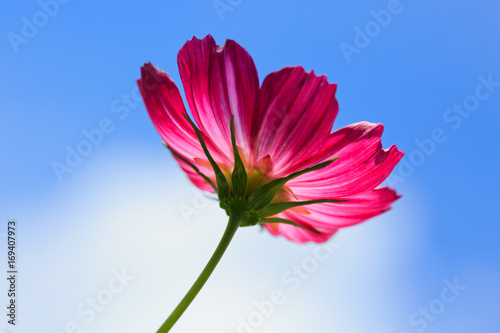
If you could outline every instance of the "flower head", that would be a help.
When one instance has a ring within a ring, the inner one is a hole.
[[[188,116],[178,88],[169,75],[148,63],[141,68],[141,78],[138,82],[148,112],[158,132],[192,182],[202,190],[218,193],[222,208],[230,214],[244,214],[243,225],[263,224],[273,235],[282,235],[295,242],[324,242],[340,228],[356,224],[386,211],[400,197],[391,187],[378,187],[388,176],[404,154],[395,145],[383,150],[381,142],[383,125],[361,122],[330,132],[339,109],[335,94],[337,85],[328,83],[326,77],[307,72],[301,67],[286,67],[268,75],[260,87],[256,68],[250,55],[236,42],[228,39],[223,47],[216,45],[214,39],[209,35],[202,40],[194,38],[186,43],[179,52],[177,60],[188,106],[194,119],[193,123]]]

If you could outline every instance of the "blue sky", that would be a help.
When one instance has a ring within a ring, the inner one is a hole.
[[[485,332],[497,332],[500,328],[494,312],[499,306],[500,251],[498,218],[495,209],[499,201],[498,155],[500,110],[500,27],[498,2],[402,0],[353,2],[345,1],[260,1],[256,0],[186,1],[153,1],[145,3],[57,2],[39,1],[3,3],[0,13],[0,112],[0,180],[1,224],[14,217],[21,225],[19,249],[24,270],[43,277],[54,271],[62,278],[55,306],[61,308],[59,319],[46,320],[50,314],[37,314],[47,332],[58,332],[75,315],[61,310],[67,306],[72,312],[80,300],[105,285],[117,261],[154,285],[151,290],[164,296],[180,288],[173,281],[191,281],[197,273],[190,262],[211,251],[224,224],[224,215],[211,205],[196,209],[195,222],[183,223],[182,207],[192,207],[196,193],[162,146],[134,86],[142,64],[149,61],[169,73],[179,85],[176,53],[187,39],[212,34],[219,45],[229,38],[237,41],[253,56],[261,82],[268,73],[290,65],[301,65],[338,83],[339,115],[333,129],[363,120],[384,123],[383,146],[396,145],[407,154],[389,182],[404,196],[392,211],[366,223],[345,230],[343,237],[359,245],[358,252],[341,254],[315,273],[316,282],[290,297],[285,309],[260,326],[258,332],[281,330],[276,316],[296,327],[308,322],[293,315],[311,303],[324,304],[325,313],[311,312],[319,332],[331,332],[337,323],[341,332],[417,332],[424,324],[409,324],[412,313],[440,296],[445,282],[457,278],[468,288],[425,328],[426,332],[461,331],[467,328]],[[275,281],[259,276],[242,278],[223,266],[213,279],[222,279],[225,272],[242,281],[262,281],[251,291],[269,294],[286,268],[309,254],[314,245],[298,246],[262,233],[244,231],[228,261],[237,265],[248,261],[254,275],[273,276],[263,268],[277,269]],[[166,305],[133,289],[124,297],[113,302],[102,316],[81,329],[99,333],[131,309],[135,296],[150,304],[160,304],[158,310],[141,309],[147,324],[138,330],[152,331],[177,301],[169,295]],[[206,324],[209,330],[222,331],[221,321],[235,328],[239,312],[243,317],[251,310],[252,294],[233,297],[216,281],[199,304],[209,304],[216,295],[220,311],[229,308],[235,314]],[[135,241],[134,249],[148,248],[163,274],[175,265],[187,268],[176,272],[167,285],[139,273],[141,258],[128,259],[125,240]],[[50,297],[35,286],[41,281],[26,276],[22,312],[35,316],[35,306]],[[158,233],[181,233],[191,249],[170,263],[163,255],[177,251],[179,246],[152,237]],[[58,177],[54,169],[55,163],[67,164],[68,152],[79,148],[89,151]],[[137,241],[129,209],[153,222]],[[195,310],[178,329],[191,332],[204,312]],[[342,309],[332,298],[340,293],[349,300],[342,316],[332,316],[328,309]],[[85,146],[86,135],[98,129],[104,133],[91,146]],[[123,219],[131,234],[120,233],[117,219]],[[68,270],[48,257],[55,254],[72,269]],[[332,279],[349,284],[341,288],[327,284]],[[353,322],[369,318],[366,329]],[[358,274],[376,274],[369,283]],[[255,250],[262,262],[247,254]],[[19,319],[21,325],[29,325],[27,317]],[[63,257],[67,251],[80,260]],[[282,256],[269,256],[268,248]],[[79,288],[72,288],[74,279],[79,280]],[[63,290],[78,289],[65,296]],[[48,265],[37,265],[47,259]]]

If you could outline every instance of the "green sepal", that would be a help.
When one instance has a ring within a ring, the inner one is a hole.
[[[234,116],[232,116],[230,125],[231,133],[231,138],[234,155],[234,168],[232,174],[232,179],[233,197],[240,198],[245,197],[247,189],[247,174],[237,148],[236,143],[234,124]]]
[[[248,200],[248,206],[252,209],[259,211],[269,205],[272,201],[278,190],[282,188],[288,181],[306,173],[307,173],[321,169],[327,166],[337,159],[339,158],[337,157],[333,159],[316,165],[310,168],[305,169],[294,173],[286,177],[276,179],[262,186],[253,192],[250,196]]]
[[[205,143],[200,131],[194,123],[189,117],[188,115],[184,114],[182,115],[186,118],[193,128],[199,140],[203,150],[211,165],[214,170],[216,178],[217,184],[217,193],[221,201],[225,201],[229,199],[230,195],[228,182],[220,168],[212,157]]]
[[[165,143],[162,144],[166,147],[166,148],[170,150],[170,152],[178,158],[180,159],[187,164],[198,174],[206,181],[210,184],[216,193],[217,193],[217,188],[211,179],[210,179],[200,171],[199,170],[194,164],[190,162],[186,159],[180,155],[171,148]]]
[[[286,202],[272,203],[259,212],[259,216],[266,217],[275,215],[291,208],[308,205],[322,203],[334,203],[347,202],[347,200],[339,200],[323,199],[319,199],[321,200],[302,201],[290,202]]]
[[[312,228],[307,227],[296,223],[290,220],[279,218],[267,218],[260,221],[259,220],[259,224],[264,223],[280,223],[287,224],[304,229],[317,235],[321,235],[318,231]]]

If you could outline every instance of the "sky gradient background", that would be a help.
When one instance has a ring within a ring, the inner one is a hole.
[[[218,11],[212,1],[152,1],[145,3],[109,4],[96,1],[56,3],[45,1],[3,2],[0,14],[0,227],[1,267],[6,267],[6,233],[8,219],[18,220],[19,295],[18,326],[7,325],[4,314],[1,325],[11,332],[154,332],[188,289],[208,259],[225,227],[226,214],[191,185],[162,144],[136,91],[142,63],[149,61],[169,73],[178,85],[177,52],[188,39],[212,34],[220,46],[227,38],[236,40],[253,56],[261,82],[267,74],[288,65],[301,65],[338,83],[337,98],[341,107],[333,129],[364,120],[384,124],[383,147],[395,144],[407,154],[388,182],[404,196],[389,212],[360,225],[345,229],[332,239],[332,254],[314,244],[297,245],[254,228],[241,229],[209,282],[172,332],[262,333],[273,332],[411,333],[416,332],[499,332],[500,280],[500,252],[498,151],[500,111],[500,3],[496,1],[434,1],[422,0],[380,1],[299,1],[221,0]],[[85,133],[105,129],[101,140],[87,147],[88,154],[72,161],[71,172],[56,174],[53,163],[67,164],[68,152],[85,146]],[[282,302],[266,313],[255,304],[265,304],[274,290],[282,293]],[[305,265],[311,272],[291,283],[292,267]],[[4,280],[0,288],[4,309],[7,286]],[[448,284],[464,286],[452,292]],[[95,297],[97,306],[89,305]]]

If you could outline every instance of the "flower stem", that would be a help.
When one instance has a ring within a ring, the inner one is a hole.
[[[190,289],[178,305],[166,320],[157,332],[158,333],[165,333],[169,331],[181,316],[197,295],[208,279],[221,259],[238,228],[240,225],[242,214],[232,214],[229,218],[228,224],[224,233],[213,255],[199,276]]]

